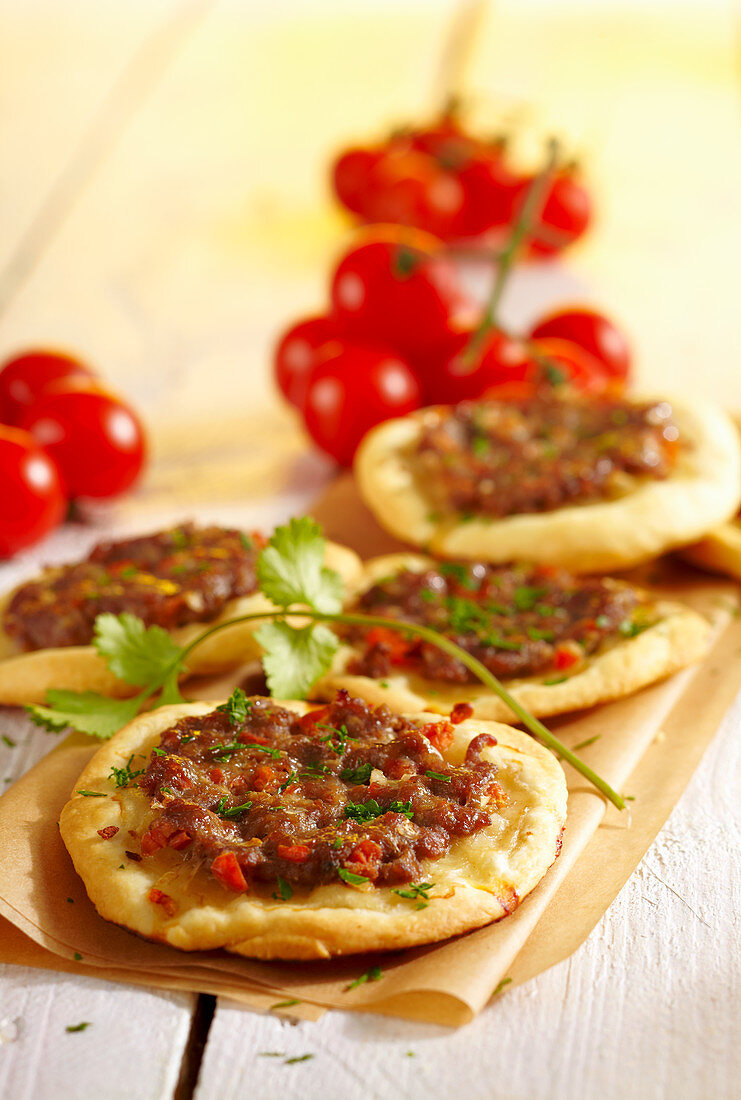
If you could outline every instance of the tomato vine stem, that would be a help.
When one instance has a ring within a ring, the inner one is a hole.
[[[457,659],[502,700],[530,732],[594,786],[619,810],[626,808],[624,800],[576,754],[570,750],[542,723],[529,712],[480,661],[450,639],[431,628],[384,617],[341,612],[325,613],[303,608],[284,608],[273,611],[257,612],[233,618],[211,627],[181,650],[177,661],[183,663],[189,654],[207,638],[224,629],[244,622],[262,620],[284,621],[298,618],[317,622],[340,623],[370,627],[385,627],[429,643]]]

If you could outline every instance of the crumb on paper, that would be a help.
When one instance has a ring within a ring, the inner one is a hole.
[[[665,742],[667,737],[666,733],[663,729],[659,729],[656,733],[654,737],[654,743],[661,744]]]
[[[10,1044],[16,1042],[20,1036],[22,1031],[23,1021],[21,1017],[10,1018],[10,1016],[0,1020],[0,1045]]]

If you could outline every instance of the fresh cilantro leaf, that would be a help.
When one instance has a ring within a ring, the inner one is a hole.
[[[162,703],[183,702],[177,687],[177,675],[183,668],[180,658],[181,650],[166,631],[158,626],[146,627],[142,620],[126,611],[117,616],[110,613],[103,613],[96,618],[94,644],[99,653],[106,658],[108,666],[113,674],[127,683],[139,686],[164,685]]]
[[[109,698],[94,692],[79,693],[65,690],[49,690],[47,694],[47,706],[33,705],[25,708],[32,719],[36,724],[51,730],[59,730],[70,727],[78,731],[103,739],[108,739],[136,716],[142,701],[141,696],[122,700]]]
[[[303,699],[310,687],[329,667],[339,643],[337,636],[326,626],[316,623],[300,629],[295,629],[285,622],[267,622],[261,626],[256,636],[258,642],[264,650],[263,666],[271,696],[286,699]]]
[[[308,517],[292,518],[287,525],[278,527],[268,545],[260,554],[257,565],[257,574],[260,588],[264,595],[279,607],[286,607],[302,604],[324,613],[335,613],[341,610],[344,585],[338,573],[324,566],[325,541],[318,524]]]

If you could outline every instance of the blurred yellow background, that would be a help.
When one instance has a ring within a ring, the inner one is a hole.
[[[441,57],[457,6],[453,1],[205,0],[3,0],[0,4],[0,242],[0,356],[34,344],[62,345],[80,352],[140,406],[154,433],[156,462],[138,494],[120,507],[140,512],[180,504],[305,492],[330,476],[328,463],[306,456],[307,444],[294,418],[272,394],[269,350],[282,325],[322,307],[331,260],[347,238],[349,224],[331,204],[326,173],[331,154],[346,141],[378,135],[387,125],[427,115],[439,102]],[[576,152],[595,191],[598,215],[592,232],[559,263],[532,267],[519,274],[505,303],[505,315],[515,326],[565,298],[590,300],[625,327],[634,341],[641,388],[712,393],[730,407],[741,408],[741,151],[738,11],[724,3],[507,1],[487,5],[462,88],[482,118],[516,123],[525,157],[548,132],[562,135]]]

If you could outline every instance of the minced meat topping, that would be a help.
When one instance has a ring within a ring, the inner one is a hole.
[[[435,628],[482,662],[494,675],[502,677],[524,676],[554,671],[576,670],[581,661],[611,639],[632,636],[651,623],[650,606],[641,602],[643,596],[629,584],[607,578],[577,577],[555,567],[518,564],[495,567],[479,563],[445,562],[421,572],[403,570],[378,581],[361,595],[353,610]],[[345,632],[360,653],[348,667],[351,672],[380,679],[401,668],[411,669],[430,679],[462,684],[479,682],[459,660],[430,643],[406,637],[393,629],[351,627]]]
[[[17,589],[4,614],[3,627],[27,650],[89,644],[93,638],[96,615],[105,612],[116,614],[126,611],[142,619],[147,626],[156,624],[168,630],[194,622],[206,622],[216,617],[230,599],[256,591],[256,557],[266,542],[262,536],[214,526],[202,528],[187,523],[149,536],[97,544],[85,561],[56,568]]]
[[[544,390],[529,400],[500,402],[490,401],[466,402],[453,407],[427,410],[415,456],[418,479],[434,508],[471,517],[481,514],[492,517],[544,512],[572,503],[614,498],[623,494],[635,478],[665,479],[671,473],[679,446],[679,433],[671,418],[671,407],[664,401],[643,404]]]
[[[309,888],[328,883],[396,885],[416,881],[422,874],[422,861],[440,859],[456,839],[486,829],[505,797],[496,781],[497,767],[479,757],[484,746],[497,743],[486,733],[471,741],[464,763],[453,767],[440,753],[452,741],[453,727],[448,721],[419,725],[339,691],[333,703],[300,716],[263,697],[246,698],[237,690],[226,705],[203,717],[186,717],[164,732],[138,785],[149,795],[156,816],[140,841],[143,859],[165,846],[177,850],[187,860],[205,864],[224,887],[239,892],[277,883],[276,899],[289,898],[295,888]]]

